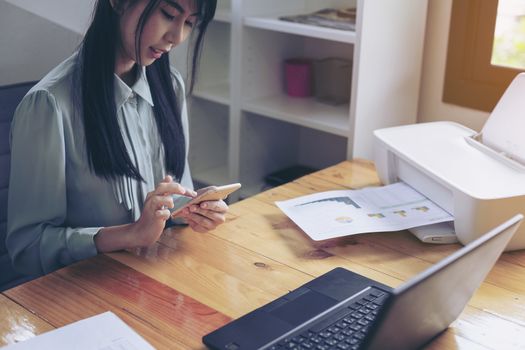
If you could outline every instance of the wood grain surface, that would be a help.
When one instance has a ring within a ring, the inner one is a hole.
[[[381,185],[371,162],[355,160],[351,162],[344,162],[234,204],[227,215],[227,223],[208,234],[195,233],[189,227],[168,229],[157,243],[147,248],[102,255],[73,265],[5,292],[0,297],[0,316],[5,320],[0,327],[0,345],[9,344],[108,310],[113,311],[155,347],[161,349],[200,349],[202,335],[272,300],[334,268],[340,266],[394,287],[401,284],[458,249],[460,245],[431,245],[422,243],[407,231],[365,234],[318,242],[313,241],[276,207],[273,202],[322,191]],[[504,253],[461,315],[448,329],[429,343],[425,349],[525,349],[525,251]]]

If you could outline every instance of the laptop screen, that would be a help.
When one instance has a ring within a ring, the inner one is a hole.
[[[494,265],[521,222],[522,216],[518,215],[472,242],[409,281],[394,290],[388,303],[366,339],[367,349],[400,349],[415,348],[425,343],[448,327],[461,313],[474,293],[479,287]]]

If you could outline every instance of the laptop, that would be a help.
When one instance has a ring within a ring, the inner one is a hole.
[[[339,350],[352,349],[414,349],[421,346],[446,329],[460,314],[494,265],[524,217],[519,214],[450,255],[397,288],[392,288],[343,268],[336,268],[281,297],[233,321],[203,337],[203,343],[211,349],[237,350],[246,349],[335,349]]]

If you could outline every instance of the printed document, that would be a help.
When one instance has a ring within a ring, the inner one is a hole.
[[[69,350],[73,349],[78,350],[153,350],[155,349],[112,312],[106,312],[95,316],[91,317],[45,333],[19,343],[4,348],[1,350],[32,350],[36,349],[41,350]]]
[[[381,187],[372,187],[355,190],[346,190],[328,191],[300,197],[285,201],[276,202],[277,206],[307,234],[315,241],[356,234],[371,232],[377,232],[396,231],[454,220],[454,217],[405,183],[401,182]]]

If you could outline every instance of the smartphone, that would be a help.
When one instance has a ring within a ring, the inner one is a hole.
[[[198,204],[204,201],[211,201],[222,200],[226,199],[229,195],[240,188],[241,188],[241,184],[239,183],[230,184],[221,186],[211,186],[203,188],[201,193],[195,197],[183,196],[173,196],[174,206],[172,209],[170,209],[172,217],[182,210],[187,207],[194,204]]]

